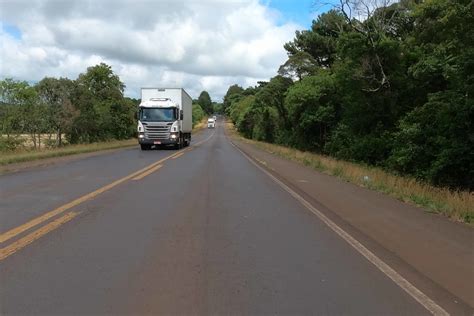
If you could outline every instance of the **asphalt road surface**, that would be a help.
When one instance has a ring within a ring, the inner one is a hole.
[[[220,124],[215,130],[206,130],[194,136],[192,146],[180,151],[170,150],[139,151],[138,147],[0,176],[0,305],[0,314],[11,315],[35,314],[39,315],[156,314],[205,315],[228,314],[247,315],[268,314],[389,315],[425,315],[445,312],[435,303],[421,299],[403,287],[399,279],[390,275],[318,217],[288,191],[244,156],[229,140]]]

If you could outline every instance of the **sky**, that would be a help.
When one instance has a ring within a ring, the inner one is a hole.
[[[37,82],[46,76],[75,78],[89,67],[102,62],[108,63],[126,85],[125,95],[138,99],[141,87],[183,87],[196,99],[202,90],[208,91],[214,101],[220,101],[230,85],[236,83],[245,87],[253,85],[262,80],[267,80],[275,75],[279,66],[285,62],[287,57],[283,45],[294,38],[295,30],[308,29],[315,14],[312,0],[193,0],[186,1],[156,0],[0,0],[0,77]]]

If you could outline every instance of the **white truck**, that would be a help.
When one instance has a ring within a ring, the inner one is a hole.
[[[141,88],[141,102],[138,108],[138,141],[142,150],[149,150],[152,146],[171,145],[179,149],[189,145],[191,140],[192,122],[192,99],[183,88]]]

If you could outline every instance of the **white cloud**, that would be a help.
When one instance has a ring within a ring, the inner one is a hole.
[[[294,24],[277,24],[278,13],[256,0],[228,1],[207,0],[201,1],[101,0],[92,1],[24,0],[8,0],[0,2],[1,21],[18,27],[22,33],[21,40],[0,32],[1,50],[0,73],[2,77],[11,77],[35,82],[46,76],[60,76],[74,78],[88,67],[102,61],[110,64],[127,86],[126,94],[136,97],[141,86],[182,86],[195,97],[203,90],[208,90],[214,99],[221,98],[230,84],[251,85],[274,76],[278,67],[287,57],[282,45],[294,37],[294,31],[301,27]]]

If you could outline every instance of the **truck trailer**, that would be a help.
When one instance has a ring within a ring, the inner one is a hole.
[[[141,102],[138,108],[138,141],[142,150],[149,150],[152,146],[171,145],[179,149],[189,145],[191,141],[192,121],[192,99],[184,89],[180,88],[141,88]]]

